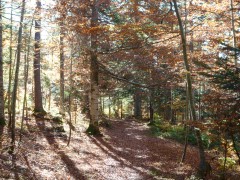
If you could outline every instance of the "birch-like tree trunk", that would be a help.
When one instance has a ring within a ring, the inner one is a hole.
[[[233,35],[233,46],[235,50],[234,51],[234,61],[236,68],[237,66],[237,62],[238,64],[237,59],[238,61],[237,57],[237,53],[235,47],[236,49],[236,37],[235,28],[235,24],[234,11],[233,0],[230,0],[231,14],[232,31]]]

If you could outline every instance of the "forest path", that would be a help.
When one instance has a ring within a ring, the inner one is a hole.
[[[71,179],[82,180],[86,179],[93,180],[123,180],[172,179],[177,179],[182,180],[191,175],[197,166],[197,150],[189,146],[185,165],[179,163],[184,146],[173,141],[154,137],[150,134],[149,127],[144,123],[131,120],[111,120],[111,128],[102,128],[103,137],[99,137],[89,136],[83,132],[85,130],[83,126],[73,133],[70,146],[66,146],[67,142],[67,137],[66,133],[53,132],[53,125],[50,121],[32,120],[27,126],[23,139],[22,145],[18,152],[19,155],[17,161],[18,173],[22,176],[28,179]]]

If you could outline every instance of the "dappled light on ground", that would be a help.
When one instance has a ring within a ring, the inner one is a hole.
[[[111,128],[102,129],[103,137],[88,136],[83,132],[85,128],[81,127],[81,131],[77,130],[73,134],[70,146],[66,146],[67,142],[67,133],[53,131],[52,125],[49,121],[33,120],[26,126],[24,133],[23,142],[17,154],[17,166],[22,172],[18,172],[20,177],[24,178],[41,179],[94,179],[103,180],[107,179],[111,180],[114,179],[120,180],[133,179],[159,179],[163,178],[170,179],[182,179],[190,176],[196,169],[198,163],[197,152],[192,146],[188,151],[188,157],[185,164],[179,164],[183,146],[173,141],[158,138],[151,135],[147,125],[133,120],[111,120]],[[12,177],[11,172],[9,177]]]

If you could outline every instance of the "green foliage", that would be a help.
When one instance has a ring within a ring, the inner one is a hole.
[[[233,158],[229,157],[227,157],[226,160],[226,166],[225,164],[226,169],[231,170],[232,168],[233,170],[236,164],[237,164],[235,160]],[[220,168],[223,169],[224,169],[224,165],[225,159],[224,157],[220,157],[218,160],[220,164]]]
[[[43,80],[45,84],[45,86],[49,88],[51,85],[51,80],[50,79],[46,74],[43,78]]]
[[[239,73],[240,75],[240,70],[238,69],[225,67],[225,69],[217,72],[214,76],[213,81],[218,84],[223,89],[231,90],[235,91],[239,91],[240,89],[240,78]]]
[[[185,138],[186,132],[184,127],[180,125],[171,125],[167,123],[159,123],[159,120],[158,122],[154,122],[156,123],[150,127],[151,133],[153,135],[159,137],[161,137],[175,140],[181,143],[183,143],[185,142]],[[202,138],[204,147],[207,148],[211,148],[215,147],[215,144],[212,144],[212,141],[210,141],[210,137],[207,134],[203,133],[202,134]],[[189,144],[193,145],[197,145],[197,142],[194,131],[193,130],[189,130],[191,131],[188,134],[188,140]]]

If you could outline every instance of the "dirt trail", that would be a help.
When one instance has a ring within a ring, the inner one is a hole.
[[[111,128],[102,129],[103,137],[96,137],[85,135],[83,127],[79,128],[73,135],[70,146],[66,147],[67,141],[67,135],[64,133],[57,133],[52,130],[52,125],[49,121],[33,120],[28,125],[24,134],[22,147],[19,149],[16,162],[17,166],[15,173],[8,173],[9,163],[0,161],[0,170],[5,173],[5,179],[13,178],[14,180],[18,176],[24,179],[71,179],[82,180],[86,179],[95,180],[121,180],[174,179],[184,179],[193,173],[198,163],[196,149],[192,148],[188,149],[187,159],[184,165],[178,163],[182,153],[183,146],[173,141],[157,138],[150,135],[149,129],[146,124],[137,122],[133,120],[117,120],[111,121]],[[4,155],[1,156],[0,159],[4,159]]]

